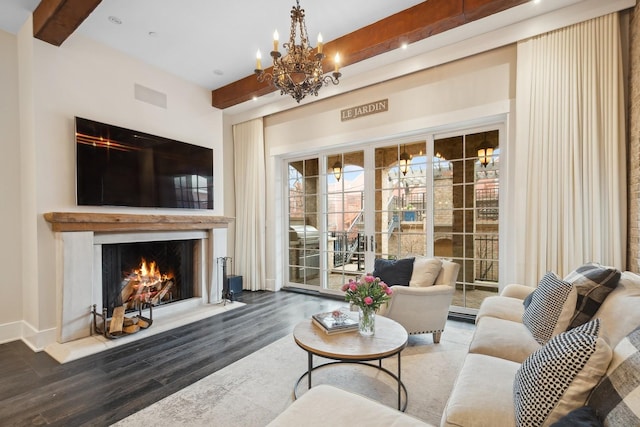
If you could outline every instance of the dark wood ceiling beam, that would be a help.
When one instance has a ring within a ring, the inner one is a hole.
[[[530,0],[429,0],[390,16],[332,41],[325,43],[324,52],[327,58],[324,65],[326,72],[331,70],[335,53],[340,52],[342,66],[350,65],[396,49],[404,43],[412,43],[528,2]],[[255,75],[251,75],[212,91],[212,105],[217,108],[224,109],[272,92],[278,89],[267,82],[259,83]],[[271,72],[271,68],[264,71]]]
[[[33,12],[33,36],[41,40],[56,46],[60,46],[80,25],[101,2],[103,0],[42,0]]]

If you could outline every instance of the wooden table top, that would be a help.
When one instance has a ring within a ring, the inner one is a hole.
[[[406,347],[408,340],[408,332],[398,323],[385,317],[376,314],[375,335],[367,337],[361,336],[358,331],[348,332],[329,335],[313,324],[311,319],[300,322],[294,329],[293,333],[294,339],[298,346],[316,355],[333,359],[352,360],[371,360],[384,358],[396,354]]]

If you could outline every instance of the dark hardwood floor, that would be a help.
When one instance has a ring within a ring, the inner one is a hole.
[[[314,313],[335,307],[338,301],[329,298],[292,292],[244,292],[237,298],[247,305],[180,328],[162,333],[88,357],[61,365],[44,352],[34,353],[21,340],[0,345],[0,426],[27,426],[40,425],[63,426],[107,426],[215,372],[290,333],[298,322]]]

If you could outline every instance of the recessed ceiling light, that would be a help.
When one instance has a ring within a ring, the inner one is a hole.
[[[408,48],[408,44],[405,42],[406,43],[402,43],[401,47],[404,51],[405,50]]]
[[[224,72],[222,70],[218,69],[217,69],[213,71],[214,74],[218,76],[220,76],[224,75]]]
[[[154,31],[149,31],[148,34],[150,37],[157,37],[158,35],[158,33]]]
[[[111,23],[119,25],[122,24],[122,20],[115,16],[109,16],[108,19]]]

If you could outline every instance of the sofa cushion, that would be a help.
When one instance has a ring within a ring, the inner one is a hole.
[[[378,277],[389,286],[398,285],[408,286],[411,279],[413,270],[414,258],[407,258],[396,260],[391,260],[379,258],[374,259],[374,270],[372,274],[374,277]]]
[[[520,322],[516,322],[492,317],[485,316],[478,321],[473,337],[469,347],[469,353],[474,353],[488,355],[515,362],[521,363],[532,353],[541,347],[524,325]]]
[[[608,267],[595,263],[588,263],[578,268],[565,277],[564,281],[571,283],[576,289],[577,297],[576,309],[569,326],[568,329],[574,328],[591,320],[603,302],[610,293],[618,284],[621,274],[619,270],[613,267]]]
[[[537,288],[533,293],[532,299],[530,304],[524,311],[522,318],[523,323],[531,332],[533,336],[540,344],[544,344],[555,335],[566,330],[575,311],[577,296],[575,288],[569,283],[561,280],[552,272],[547,272],[541,280]]]
[[[610,361],[612,352],[604,339],[599,336],[600,322],[598,318],[576,328],[553,337],[550,341],[526,359],[516,373],[514,383],[514,400],[517,425],[530,427],[548,425],[558,420],[573,410],[584,405],[592,390],[606,371]]]
[[[425,287],[434,285],[435,282],[442,267],[442,260],[435,258],[431,258],[418,256],[414,259],[412,275],[408,286]]]
[[[522,323],[522,316],[524,312],[524,308],[521,299],[502,296],[490,296],[483,299],[477,314],[476,317],[476,323],[485,316],[508,320],[520,323]]]
[[[613,358],[604,377],[594,390],[589,400],[589,405],[593,407],[603,419],[605,426],[640,426],[640,327],[619,342],[613,351]]]
[[[551,427],[602,427],[603,425],[599,419],[594,409],[588,406],[584,406],[570,412],[559,420],[551,425]]]
[[[442,416],[441,427],[477,426],[496,427],[494,426],[507,427],[515,426],[515,417],[513,401],[513,381],[520,364],[494,357],[478,354],[467,354],[452,391]]]

